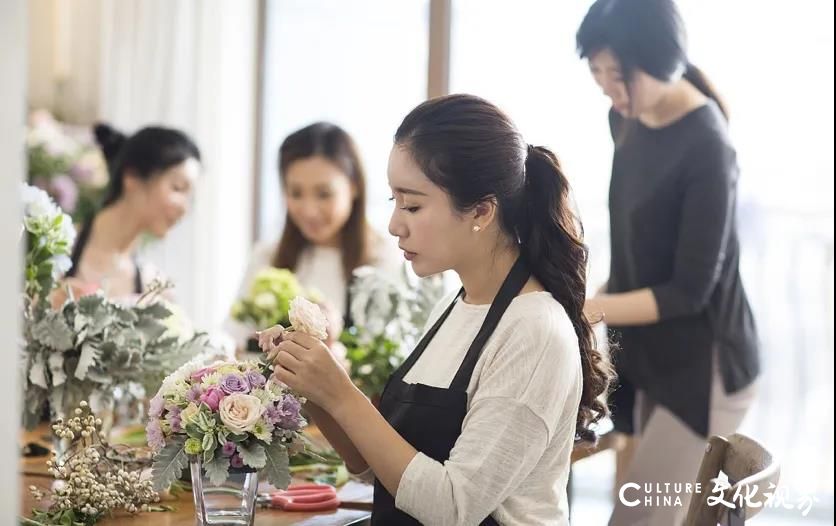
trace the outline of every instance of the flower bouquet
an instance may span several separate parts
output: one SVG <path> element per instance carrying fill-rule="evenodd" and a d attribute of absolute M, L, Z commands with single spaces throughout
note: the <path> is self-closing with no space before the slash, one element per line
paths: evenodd
<path fill-rule="evenodd" d="M 231 512 L 240 521 L 252 521 L 259 471 L 275 488 L 284 489 L 291 483 L 289 456 L 305 450 L 301 430 L 307 424 L 301 412 L 304 400 L 271 378 L 272 370 L 270 364 L 253 361 L 222 361 L 205 368 L 197 362 L 188 363 L 166 379 L 149 407 L 150 419 L 146 428 L 149 445 L 157 453 L 152 470 L 156 489 L 164 489 L 180 476 L 183 469 L 190 466 L 195 504 L 200 524 L 209 524 L 223 507 L 229 521 Z M 290 330 L 302 331 L 321 339 L 325 337 L 327 322 L 317 306 L 300 297 L 289 303 Z M 276 339 L 285 329 L 279 325 L 259 334 L 260 344 L 266 349 L 272 348 Z M 237 509 L 230 511 L 233 500 Z"/>
<path fill-rule="evenodd" d="M 177 478 L 189 462 L 205 471 L 209 481 L 216 486 L 224 484 L 232 473 L 242 473 L 263 470 L 269 482 L 278 488 L 284 488 L 289 484 L 288 453 L 298 447 L 298 433 L 306 423 L 301 414 L 302 399 L 297 398 L 283 386 L 268 377 L 272 373 L 266 364 L 253 361 L 224 361 L 203 368 L 198 361 L 187 364 L 165 379 L 157 395 L 151 400 L 146 431 L 149 445 L 156 454 L 153 471 L 156 487 L 163 490 Z"/>
<path fill-rule="evenodd" d="M 26 272 L 23 299 L 23 345 L 20 357 L 20 370 L 24 404 L 23 421 L 31 429 L 41 420 L 47 402 L 55 418 L 64 417 L 66 407 L 75 407 L 82 400 L 88 400 L 96 411 L 103 411 L 113 404 L 113 392 L 131 384 L 139 384 L 147 392 L 155 392 L 167 374 L 208 348 L 206 335 L 199 333 L 185 337 L 172 335 L 167 324 L 172 312 L 159 300 L 159 295 L 171 285 L 155 280 L 135 305 L 126 306 L 95 294 L 76 299 L 71 298 L 55 310 L 46 299 L 53 290 L 57 277 L 70 266 L 68 255 L 75 233 L 68 219 L 42 190 L 23 185 L 24 212 L 23 231 L 26 235 Z"/>
<path fill-rule="evenodd" d="M 439 277 L 425 278 L 416 284 L 411 284 L 405 269 L 403 279 L 397 279 L 373 267 L 361 267 L 355 270 L 351 291 L 350 311 L 353 325 L 343 330 L 340 340 L 346 348 L 346 356 L 350 363 L 350 375 L 359 389 L 374 400 L 381 394 L 389 377 L 402 362 L 404 357 L 415 344 L 430 311 L 443 294 L 443 285 Z"/>

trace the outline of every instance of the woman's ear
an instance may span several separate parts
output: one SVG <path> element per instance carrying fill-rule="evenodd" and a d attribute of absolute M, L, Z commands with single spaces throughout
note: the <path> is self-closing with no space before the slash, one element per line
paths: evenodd
<path fill-rule="evenodd" d="M 131 193 L 135 192 L 144 186 L 144 180 L 141 178 L 136 170 L 132 168 L 126 168 L 123 173 L 123 181 L 122 181 L 124 193 Z"/>
<path fill-rule="evenodd" d="M 472 210 L 472 217 L 474 224 L 479 226 L 481 230 L 485 229 L 495 221 L 497 214 L 497 202 L 495 197 L 492 196 L 478 203 Z"/>

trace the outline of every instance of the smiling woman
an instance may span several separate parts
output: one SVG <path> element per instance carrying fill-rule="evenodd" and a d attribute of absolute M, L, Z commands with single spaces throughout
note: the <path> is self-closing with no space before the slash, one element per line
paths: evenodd
<path fill-rule="evenodd" d="M 285 226 L 279 241 L 256 244 L 248 268 L 241 284 L 239 298 L 245 295 L 258 272 L 270 266 L 293 271 L 303 287 L 316 289 L 321 295 L 333 326 L 329 332 L 332 339 L 342 331 L 339 325 L 347 314 L 352 271 L 364 265 L 378 266 L 393 276 L 399 276 L 403 262 L 392 246 L 368 225 L 365 211 L 366 197 L 366 175 L 359 153 L 351 136 L 339 126 L 326 122 L 317 122 L 295 131 L 285 138 L 279 149 L 278 162 L 281 187 L 286 204 Z M 225 325 L 241 347 L 252 331 L 230 320 Z"/>
<path fill-rule="evenodd" d="M 146 233 L 161 239 L 188 211 L 192 192 L 200 171 L 200 151 L 190 138 L 178 130 L 159 127 L 145 127 L 129 137 L 104 124 L 95 126 L 96 138 L 108 162 L 110 184 L 100 211 L 82 227 L 72 254 L 73 265 L 64 281 L 78 293 L 102 288 L 110 297 L 124 297 L 143 292 L 143 284 L 154 277 L 155 271 L 146 265 L 142 266 L 136 261 L 135 252 L 140 236 Z"/>

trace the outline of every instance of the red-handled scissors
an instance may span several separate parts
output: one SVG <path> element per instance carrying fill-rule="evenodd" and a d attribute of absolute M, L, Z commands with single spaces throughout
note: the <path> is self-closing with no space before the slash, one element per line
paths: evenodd
<path fill-rule="evenodd" d="M 337 509 L 340 501 L 333 486 L 321 484 L 297 484 L 289 486 L 287 490 L 259 495 L 257 501 L 261 506 L 275 508 L 287 511 L 304 511 L 308 512 L 319 511 L 329 511 Z"/>

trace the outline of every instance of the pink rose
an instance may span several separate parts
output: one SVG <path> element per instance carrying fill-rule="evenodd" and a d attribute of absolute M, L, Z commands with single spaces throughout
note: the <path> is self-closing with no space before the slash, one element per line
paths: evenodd
<path fill-rule="evenodd" d="M 227 394 L 217 385 L 211 385 L 200 397 L 200 402 L 206 404 L 213 412 L 217 411 L 220 403 Z"/>
<path fill-rule="evenodd" d="M 211 374 L 215 371 L 213 367 L 205 367 L 194 372 L 190 375 L 190 379 L 192 383 L 197 383 L 202 381 L 205 376 Z"/>

